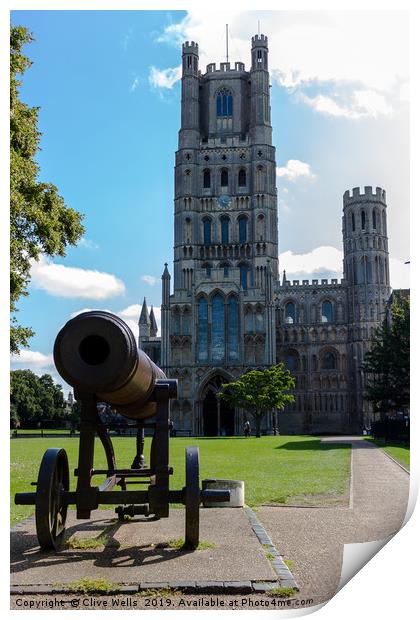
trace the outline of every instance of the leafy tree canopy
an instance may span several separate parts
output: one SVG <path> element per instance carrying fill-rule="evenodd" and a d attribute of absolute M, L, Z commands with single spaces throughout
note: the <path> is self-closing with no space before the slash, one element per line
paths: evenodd
<path fill-rule="evenodd" d="M 53 379 L 50 374 L 45 374 L 39 377 L 30 370 L 16 370 L 11 372 L 11 421 L 12 425 L 20 424 L 23 425 L 33 424 L 44 421 L 58 421 L 66 417 L 66 412 L 63 394 L 61 386 L 55 384 Z"/>
<path fill-rule="evenodd" d="M 17 303 L 20 297 L 28 294 L 27 288 L 30 278 L 31 259 L 37 260 L 41 253 L 51 256 L 65 256 L 65 249 L 68 244 L 76 244 L 84 231 L 81 214 L 66 206 L 55 185 L 38 181 L 39 166 L 35 158 L 39 145 L 41 133 L 37 129 L 39 107 L 29 107 L 19 99 L 19 89 L 21 82 L 17 77 L 23 74 L 32 63 L 22 52 L 23 46 L 33 40 L 32 36 L 24 26 L 15 26 L 11 28 L 10 41 L 10 190 L 11 201 L 10 214 L 11 219 L 10 264 L 11 313 L 17 312 Z M 11 352 L 17 353 L 20 346 L 27 346 L 28 340 L 33 334 L 32 328 L 19 326 L 15 317 L 11 318 Z"/>
<path fill-rule="evenodd" d="M 227 384 L 223 384 L 220 392 L 221 397 L 233 405 L 244 409 L 250 413 L 254 417 L 256 424 L 256 436 L 260 437 L 261 421 L 266 412 L 275 409 L 283 410 L 286 404 L 294 401 L 294 396 L 290 392 L 295 386 L 295 380 L 288 369 L 286 369 L 284 363 L 282 362 L 265 370 L 253 370 L 245 373 L 235 381 Z"/>
<path fill-rule="evenodd" d="M 395 295 L 390 310 L 390 314 L 377 331 L 371 349 L 366 353 L 363 368 L 365 375 L 365 397 L 374 404 L 376 410 L 384 413 L 394 410 L 399 410 L 409 406 L 410 354 L 410 304 L 409 299 Z"/>

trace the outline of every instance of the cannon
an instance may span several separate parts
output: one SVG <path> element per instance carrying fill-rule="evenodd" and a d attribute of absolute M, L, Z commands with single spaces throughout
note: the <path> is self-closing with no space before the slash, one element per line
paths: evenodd
<path fill-rule="evenodd" d="M 75 397 L 81 404 L 78 464 L 75 473 L 77 479 L 76 490 L 71 492 L 68 459 L 65 449 L 47 448 L 41 462 L 35 492 L 16 493 L 15 504 L 34 505 L 37 536 L 41 548 L 46 550 L 59 549 L 64 537 L 68 505 L 75 505 L 77 519 L 89 519 L 92 511 L 98 508 L 100 504 L 116 504 L 116 512 L 121 521 L 127 516 L 143 515 L 155 519 L 168 517 L 170 503 L 185 504 L 185 546 L 195 549 L 199 541 L 199 509 L 202 501 L 229 501 L 230 491 L 201 490 L 199 475 L 199 452 L 196 446 L 186 448 L 186 485 L 180 490 L 169 489 L 169 481 L 173 471 L 169 464 L 170 400 L 177 397 L 177 381 L 167 378 L 164 373 L 137 345 L 132 332 L 121 318 L 106 311 L 83 312 L 67 322 L 57 335 L 54 346 L 54 362 L 62 378 L 74 388 Z M 102 421 L 98 411 L 98 403 L 107 403 L 127 420 L 127 427 L 136 429 L 136 451 L 130 468 L 117 469 L 114 449 L 107 425 Z M 106 469 L 94 469 L 94 452 L 96 435 L 100 440 L 105 453 L 107 465 Z M 143 453 L 145 428 L 152 429 L 149 465 L 145 462 Z M 100 475 L 105 476 L 101 485 L 93 485 L 93 478 Z"/>

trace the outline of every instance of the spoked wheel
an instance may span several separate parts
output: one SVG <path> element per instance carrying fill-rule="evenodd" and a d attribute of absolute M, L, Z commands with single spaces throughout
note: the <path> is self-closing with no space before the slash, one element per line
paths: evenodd
<path fill-rule="evenodd" d="M 191 548 L 197 548 L 199 541 L 199 509 L 201 497 L 200 497 L 199 474 L 199 452 L 198 447 L 186 447 L 186 475 L 185 498 L 185 546 Z"/>
<path fill-rule="evenodd" d="M 67 455 L 65 449 L 49 448 L 44 454 L 40 467 L 38 477 L 35 510 L 37 536 L 41 548 L 45 550 L 59 549 L 65 530 L 67 511 L 67 505 L 64 500 L 63 493 L 69 490 L 69 468 Z"/>

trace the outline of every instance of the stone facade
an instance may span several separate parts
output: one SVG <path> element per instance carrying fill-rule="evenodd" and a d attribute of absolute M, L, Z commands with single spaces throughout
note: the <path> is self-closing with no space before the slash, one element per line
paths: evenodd
<path fill-rule="evenodd" d="M 250 71 L 246 71 L 243 63 L 210 64 L 203 75 L 198 68 L 198 44 L 186 41 L 182 49 L 182 84 L 181 125 L 175 163 L 174 235 L 174 286 L 170 294 L 170 275 L 166 264 L 162 279 L 161 340 L 144 301 L 139 324 L 139 344 L 171 377 L 179 380 L 179 397 L 172 405 L 172 416 L 176 429 L 204 435 L 241 434 L 248 414 L 228 407 L 218 396 L 220 385 L 253 368 L 262 368 L 283 360 L 296 377 L 295 402 L 283 412 L 267 414 L 263 427 L 269 433 L 275 426 L 283 433 L 345 433 L 358 431 L 371 417 L 369 406 L 363 399 L 362 361 L 370 339 L 383 316 L 390 294 L 385 192 L 382 188 L 346 191 L 343 198 L 343 218 L 344 278 L 340 280 L 289 281 L 284 271 L 279 279 L 276 171 L 275 149 L 272 144 L 267 36 L 257 35 L 252 38 Z"/>

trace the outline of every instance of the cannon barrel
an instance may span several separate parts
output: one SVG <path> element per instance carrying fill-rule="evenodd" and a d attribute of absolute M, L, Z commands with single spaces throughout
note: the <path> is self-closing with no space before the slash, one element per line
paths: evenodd
<path fill-rule="evenodd" d="M 133 419 L 143 419 L 154 415 L 156 411 L 156 403 L 154 399 L 154 389 L 156 381 L 167 379 L 164 373 L 137 345 L 134 335 L 123 320 L 109 312 L 95 311 L 83 312 L 67 322 L 57 335 L 54 346 L 54 362 L 61 377 L 75 389 L 76 394 L 94 394 L 100 400 L 108 403 L 124 416 Z"/>

